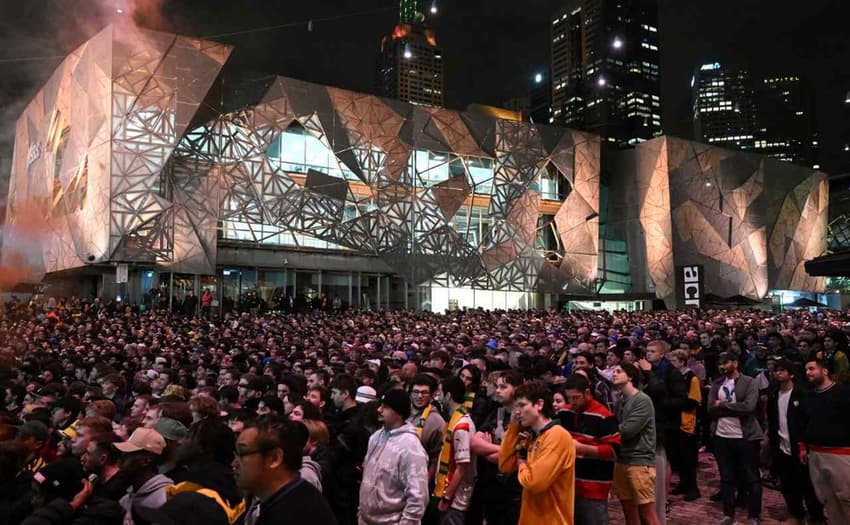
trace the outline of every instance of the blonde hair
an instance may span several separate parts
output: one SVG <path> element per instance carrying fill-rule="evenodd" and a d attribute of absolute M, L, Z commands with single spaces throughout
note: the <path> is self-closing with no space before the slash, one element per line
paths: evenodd
<path fill-rule="evenodd" d="M 676 349 L 669 353 L 671 358 L 675 358 L 683 363 L 687 363 L 689 359 L 689 352 L 685 350 L 681 349 Z"/>
<path fill-rule="evenodd" d="M 670 349 L 670 344 L 666 341 L 659 339 L 655 339 L 648 344 L 647 347 L 653 346 L 657 347 L 658 350 L 664 354 L 668 353 Z"/>

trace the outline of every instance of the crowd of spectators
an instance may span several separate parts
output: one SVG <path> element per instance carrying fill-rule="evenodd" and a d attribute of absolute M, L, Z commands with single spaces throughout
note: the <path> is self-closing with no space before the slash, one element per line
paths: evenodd
<path fill-rule="evenodd" d="M 212 317 L 208 308 L 175 312 L 72 298 L 6 303 L 0 313 L 0 386 L 5 394 L 0 412 L 0 525 L 81 524 L 415 524 L 607 524 L 609 498 L 617 497 L 628 524 L 662 524 L 675 494 L 689 501 L 708 496 L 723 506 L 723 524 L 732 524 L 741 505 L 752 524 L 760 521 L 763 484 L 776 484 L 784 496 L 793 523 L 850 523 L 850 365 L 847 346 L 850 316 L 838 311 L 699 310 L 642 312 L 456 311 L 443 314 L 407 311 L 316 310 L 310 313 L 248 312 Z M 718 494 L 700 494 L 696 460 L 701 449 L 715 454 L 722 484 Z"/>

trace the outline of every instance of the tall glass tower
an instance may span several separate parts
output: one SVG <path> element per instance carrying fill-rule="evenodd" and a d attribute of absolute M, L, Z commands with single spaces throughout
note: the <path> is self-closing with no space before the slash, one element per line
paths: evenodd
<path fill-rule="evenodd" d="M 376 85 L 378 93 L 382 96 L 422 105 L 439 107 L 443 106 L 443 67 L 442 52 L 437 45 L 433 30 L 428 26 L 425 15 L 416 10 L 416 0 L 401 0 L 399 20 L 392 33 L 383 38 L 377 63 Z"/>
<path fill-rule="evenodd" d="M 568 0 L 565 6 L 553 16 L 551 37 L 553 118 L 555 123 L 600 134 L 606 141 L 622 146 L 633 145 L 660 135 L 662 131 L 661 114 L 658 8 L 656 0 Z"/>

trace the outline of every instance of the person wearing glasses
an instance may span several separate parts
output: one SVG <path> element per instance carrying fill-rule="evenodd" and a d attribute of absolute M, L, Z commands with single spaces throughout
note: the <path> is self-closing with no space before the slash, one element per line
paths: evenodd
<path fill-rule="evenodd" d="M 319 491 L 300 477 L 304 447 L 308 438 L 308 431 L 303 424 L 275 416 L 263 416 L 247 425 L 236 441 L 237 471 L 237 482 L 240 489 L 251 495 L 253 499 L 245 514 L 244 525 L 290 524 L 335 525 L 336 520 L 325 499 Z"/>
<path fill-rule="evenodd" d="M 721 482 L 721 495 L 724 517 L 719 523 L 723 525 L 730 525 L 735 522 L 735 488 L 739 486 L 748 490 L 748 514 L 751 525 L 757 525 L 760 521 L 762 492 L 759 471 L 759 448 L 763 433 L 756 416 L 759 393 L 757 379 L 739 373 L 740 357 L 734 350 L 720 353 L 718 360 L 721 375 L 713 381 L 708 398 L 708 413 L 711 420 L 711 429 Z"/>
<path fill-rule="evenodd" d="M 437 382 L 432 376 L 425 374 L 417 374 L 411 381 L 411 415 L 407 420 L 415 429 L 428 455 L 429 486 L 433 489 L 432 485 L 439 461 L 440 454 L 443 443 L 443 433 L 446 426 L 446 422 L 436 407 L 432 404 L 434 394 L 438 386 Z"/>

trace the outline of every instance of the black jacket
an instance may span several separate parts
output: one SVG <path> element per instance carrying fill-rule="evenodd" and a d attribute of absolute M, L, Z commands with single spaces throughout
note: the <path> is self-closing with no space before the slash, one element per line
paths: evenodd
<path fill-rule="evenodd" d="M 362 466 L 368 446 L 369 434 L 363 424 L 360 405 L 341 412 L 336 420 L 330 436 L 331 463 L 334 475 L 334 486 L 335 496 L 332 502 L 336 514 L 344 523 L 356 519 L 359 497 L 359 490 L 362 473 Z"/>
<path fill-rule="evenodd" d="M 28 471 L 23 471 L 16 476 L 13 480 L 0 484 L 0 525 L 17 525 L 31 513 L 32 485 L 32 473 Z"/>
<path fill-rule="evenodd" d="M 681 414 L 683 410 L 687 408 L 688 400 L 688 388 L 684 376 L 666 358 L 662 358 L 657 365 L 653 366 L 653 371 L 664 389 L 664 396 L 662 401 L 661 408 L 664 414 L 663 421 L 663 430 L 671 431 L 678 431 L 681 425 Z"/>
<path fill-rule="evenodd" d="M 295 525 L 336 525 L 337 522 L 326 501 L 320 492 L 310 484 L 299 478 L 290 485 L 282 487 L 279 491 L 260 506 L 261 510 L 255 525 L 276 525 L 280 524 Z M 253 510 L 250 506 L 246 515 Z"/>
<path fill-rule="evenodd" d="M 325 444 L 320 443 L 315 450 L 310 456 L 312 460 L 319 464 L 321 470 L 322 480 L 322 493 L 328 501 L 333 501 L 336 493 L 336 481 L 333 475 L 332 456 L 332 452 L 329 447 Z"/>
<path fill-rule="evenodd" d="M 330 447 L 334 453 L 334 468 L 349 467 L 359 467 L 364 460 L 368 446 L 369 434 L 363 424 L 360 406 L 355 406 L 339 413 L 330 431 Z"/>
<path fill-rule="evenodd" d="M 23 521 L 20 525 L 121 525 L 125 512 L 117 502 L 96 497 L 91 497 L 87 503 L 76 512 L 73 511 L 68 501 L 60 498 L 55 499 L 46 505 L 36 510 L 33 514 Z"/>
<path fill-rule="evenodd" d="M 188 464 L 179 466 L 168 474 L 173 481 L 175 485 L 181 482 L 189 482 L 197 484 L 214 491 L 226 502 L 232 506 L 238 505 L 243 499 L 237 486 L 233 470 L 228 465 L 207 459 L 198 459 Z"/>
<path fill-rule="evenodd" d="M 130 482 L 120 471 L 107 481 L 103 482 L 99 481 L 94 484 L 93 495 L 101 498 L 118 501 L 127 493 L 127 490 L 130 486 Z"/>
<path fill-rule="evenodd" d="M 656 442 L 657 446 L 663 446 L 665 442 L 665 434 L 672 432 L 678 432 L 681 424 L 681 411 L 687 407 L 687 398 L 688 392 L 684 376 L 664 357 L 658 364 L 653 366 L 651 370 L 643 374 L 645 385 L 643 390 L 652 400 L 655 413 Z"/>
<path fill-rule="evenodd" d="M 805 421 L 805 413 L 808 395 L 807 391 L 795 384 L 792 389 L 786 414 L 788 426 L 791 454 L 793 458 L 798 458 L 798 445 L 803 432 L 803 425 Z M 771 451 L 774 457 L 780 453 L 780 440 L 778 435 L 779 425 L 779 408 L 778 403 L 779 389 L 773 389 L 768 393 L 767 418 Z"/>

